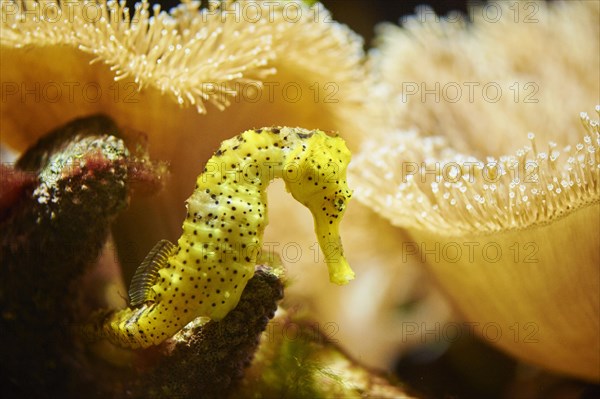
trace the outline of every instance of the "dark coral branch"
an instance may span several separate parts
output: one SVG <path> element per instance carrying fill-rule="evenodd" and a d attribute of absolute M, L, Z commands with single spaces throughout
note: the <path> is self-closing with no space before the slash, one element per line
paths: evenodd
<path fill-rule="evenodd" d="M 39 172 L 44 167 L 48 166 L 51 157 L 57 154 L 64 153 L 67 147 L 88 137 L 99 136 L 112 136 L 121 138 L 121 134 L 115 123 L 109 118 L 103 115 L 95 115 L 74 120 L 63 126 L 58 127 L 40 138 L 37 143 L 31 147 L 21 156 L 17 162 L 16 167 L 19 170 Z"/>
<path fill-rule="evenodd" d="M 109 226 L 119 211 L 126 207 L 128 196 L 128 167 L 129 153 L 112 122 L 104 117 L 96 116 L 75 121 L 52 132 L 43 138 L 20 158 L 12 174 L 3 173 L 3 186 L 18 187 L 17 194 L 10 198 L 8 212 L 1 222 L 0 252 L 1 256 L 0 279 L 0 328 L 3 340 L 0 347 L 2 390 L 10 396 L 50 396 L 68 392 L 73 381 L 82 381 L 75 366 L 81 361 L 75 356 L 77 341 L 72 332 L 72 325 L 79 322 L 76 309 L 80 293 L 77 284 L 84 271 L 96 260 L 109 232 Z"/>

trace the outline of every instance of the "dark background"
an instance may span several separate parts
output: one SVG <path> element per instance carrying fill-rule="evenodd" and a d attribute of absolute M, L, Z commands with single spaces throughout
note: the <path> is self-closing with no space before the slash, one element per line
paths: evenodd
<path fill-rule="evenodd" d="M 467 4 L 473 4 L 474 0 L 322 0 L 321 2 L 332 14 L 333 19 L 347 25 L 364 38 L 366 47 L 370 47 L 371 42 L 374 36 L 374 28 L 377 23 L 385 21 L 396 23 L 404 16 L 413 14 L 417 5 L 427 4 L 435 10 L 438 15 L 443 15 L 452 10 L 458 10 L 464 12 L 467 10 Z M 163 9 L 167 10 L 179 4 L 179 0 L 150 0 L 150 4 L 160 3 Z M 135 0 L 127 0 L 127 5 L 132 6 L 135 2 Z M 208 4 L 208 0 L 202 0 L 203 7 Z"/>
<path fill-rule="evenodd" d="M 387 22 L 398 23 L 401 17 L 410 15 L 415 13 L 415 7 L 425 4 L 429 5 L 438 15 L 444 15 L 450 11 L 455 10 L 465 13 L 467 9 L 467 4 L 473 4 L 473 0 L 361 0 L 324 0 L 320 2 L 332 13 L 333 19 L 347 25 L 364 38 L 367 48 L 371 46 L 374 35 L 374 27 L 380 22 Z"/>

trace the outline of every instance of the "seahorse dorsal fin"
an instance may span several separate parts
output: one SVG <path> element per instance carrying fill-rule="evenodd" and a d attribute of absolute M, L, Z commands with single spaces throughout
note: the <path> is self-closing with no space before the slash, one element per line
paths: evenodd
<path fill-rule="evenodd" d="M 154 298 L 154 292 L 151 288 L 155 283 L 158 276 L 158 272 L 165 264 L 170 254 L 176 246 L 167 240 L 160 240 L 150 251 L 138 267 L 132 279 L 129 290 L 130 306 L 136 306 Z"/>

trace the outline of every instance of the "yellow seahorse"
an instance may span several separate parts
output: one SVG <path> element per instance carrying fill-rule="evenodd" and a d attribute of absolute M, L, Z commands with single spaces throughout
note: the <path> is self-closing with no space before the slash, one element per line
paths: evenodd
<path fill-rule="evenodd" d="M 273 178 L 282 178 L 290 194 L 312 212 L 319 244 L 325 256 L 331 282 L 344 285 L 355 276 L 345 259 L 339 233 L 339 224 L 352 194 L 346 183 L 346 169 L 350 159 L 350 153 L 341 137 L 329 137 L 324 131 L 282 127 L 249 130 L 224 142 L 207 163 L 203 172 L 197 179 L 196 188 L 187 201 L 187 215 L 183 225 L 183 232 L 176 245 L 164 240 L 158 243 L 138 268 L 129 289 L 130 306 L 107 317 L 96 333 L 123 347 L 137 348 L 155 345 L 172 336 L 185 325 L 201 315 L 219 321 L 237 305 L 246 283 L 253 275 L 267 220 L 266 188 Z"/>

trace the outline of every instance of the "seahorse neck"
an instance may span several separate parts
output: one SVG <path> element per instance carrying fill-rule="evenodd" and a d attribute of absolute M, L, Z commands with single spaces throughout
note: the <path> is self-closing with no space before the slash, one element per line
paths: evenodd
<path fill-rule="evenodd" d="M 287 131 L 282 132 L 277 129 L 249 131 L 225 141 L 206 164 L 204 171 L 197 179 L 196 188 L 187 202 L 188 213 L 183 225 L 184 233 L 179 241 L 179 247 L 193 251 L 190 247 L 198 244 L 211 246 L 223 255 L 232 251 L 245 252 L 240 256 L 233 256 L 232 260 L 238 262 L 246 260 L 246 248 L 260 249 L 264 229 L 267 223 L 267 205 L 266 188 L 274 178 L 283 178 L 284 168 L 289 166 L 288 158 L 291 150 L 297 146 L 297 138 Z M 255 261 L 254 256 L 249 256 L 250 260 Z"/>

